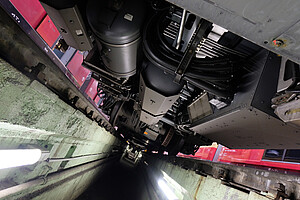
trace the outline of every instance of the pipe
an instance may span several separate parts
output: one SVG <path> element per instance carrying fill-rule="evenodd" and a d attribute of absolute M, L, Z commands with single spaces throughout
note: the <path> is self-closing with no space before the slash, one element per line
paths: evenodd
<path fill-rule="evenodd" d="M 116 158 L 117 157 L 112 157 L 110 158 L 100 159 L 84 164 L 67 169 L 59 172 L 55 172 L 47 176 L 47 181 L 55 181 L 57 182 L 62 181 L 67 182 L 69 177 L 73 178 L 73 179 L 87 172 L 96 168 L 100 165 L 102 164 L 109 159 L 111 160 Z M 9 196 L 27 189 L 31 187 L 40 185 L 45 184 L 45 177 L 38 178 L 30 181 L 14 186 L 1 190 L 0 191 L 0 199 Z M 55 183 L 50 185 L 55 187 Z M 31 192 L 31 196 L 33 192 Z"/>
<path fill-rule="evenodd" d="M 50 162 L 56 162 L 67 161 L 76 160 L 78 159 L 90 157 L 99 155 L 108 154 L 111 152 L 102 152 L 104 153 L 91 154 L 78 156 L 69 158 L 49 158 L 45 161 Z"/>
<path fill-rule="evenodd" d="M 179 49 L 182 38 L 184 26 L 186 19 L 187 10 L 185 9 L 183 9 L 183 11 L 181 19 L 180 27 L 177 39 L 176 49 Z"/>

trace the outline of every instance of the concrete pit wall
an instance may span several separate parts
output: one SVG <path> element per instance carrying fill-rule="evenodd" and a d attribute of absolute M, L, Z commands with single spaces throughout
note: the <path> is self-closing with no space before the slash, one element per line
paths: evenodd
<path fill-rule="evenodd" d="M 121 144 L 116 138 L 87 117 L 64 102 L 56 95 L 43 85 L 36 81 L 33 81 L 18 71 L 6 62 L 0 59 L 0 149 L 30 148 L 35 147 L 42 149 L 49 153 L 48 157 L 50 161 L 41 161 L 33 165 L 4 169 L 0 169 L 0 199 L 69 199 L 75 199 L 90 185 L 105 163 L 113 160 L 112 155 L 112 148 Z M 64 158 L 71 158 L 73 159 L 61 160 Z"/>
<path fill-rule="evenodd" d="M 187 195 L 185 195 L 184 199 L 201 200 L 267 200 L 271 199 L 251 191 L 249 192 L 245 192 L 228 186 L 223 184 L 221 180 L 210 176 L 204 176 L 197 174 L 193 171 L 184 169 L 171 163 L 164 161 L 160 160 L 156 162 L 155 167 L 160 170 L 164 172 L 174 180 L 182 187 L 187 191 Z"/>

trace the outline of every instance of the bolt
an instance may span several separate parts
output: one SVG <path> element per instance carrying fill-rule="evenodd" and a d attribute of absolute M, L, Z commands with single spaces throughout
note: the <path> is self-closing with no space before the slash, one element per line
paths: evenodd
<path fill-rule="evenodd" d="M 280 39 L 276 39 L 278 40 L 273 40 L 274 45 L 278 47 L 280 47 L 284 45 L 284 41 Z"/>

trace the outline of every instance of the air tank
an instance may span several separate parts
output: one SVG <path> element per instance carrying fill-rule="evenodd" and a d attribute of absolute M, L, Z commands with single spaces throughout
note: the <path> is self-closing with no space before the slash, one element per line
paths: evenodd
<path fill-rule="evenodd" d="M 145 16 L 146 9 L 145 8 L 145 2 L 142 0 L 89 0 L 86 11 L 89 24 L 96 38 L 95 37 L 99 49 L 101 58 L 107 70 L 116 77 L 128 77 L 134 75 L 136 71 L 139 47 L 141 42 L 140 32 Z"/>

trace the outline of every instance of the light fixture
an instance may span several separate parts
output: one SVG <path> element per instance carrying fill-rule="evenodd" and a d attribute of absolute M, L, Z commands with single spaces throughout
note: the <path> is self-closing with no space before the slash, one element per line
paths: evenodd
<path fill-rule="evenodd" d="M 29 165 L 33 164 L 40 160 L 42 153 L 40 149 L 12 149 L 10 150 L 0 150 L 0 169 L 1 169 L 20 166 Z"/>
<path fill-rule="evenodd" d="M 158 179 L 158 184 L 160 188 L 164 193 L 165 195 L 168 199 L 169 200 L 178 200 L 177 196 L 173 193 L 173 192 L 168 186 L 164 180 L 160 179 L 159 181 Z"/>

